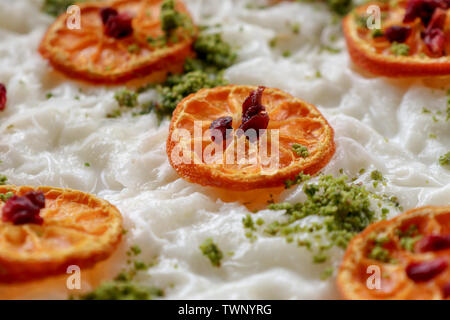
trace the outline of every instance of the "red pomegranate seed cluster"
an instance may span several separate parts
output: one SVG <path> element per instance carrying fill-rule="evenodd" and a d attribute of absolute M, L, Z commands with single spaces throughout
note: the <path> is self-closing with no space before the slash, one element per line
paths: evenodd
<path fill-rule="evenodd" d="M 422 35 L 423 40 L 427 47 L 433 55 L 440 56 L 444 55 L 445 40 L 445 36 L 443 30 L 445 24 L 446 14 L 446 10 L 440 9 L 442 8 L 437 8 L 434 13 L 425 31 Z"/>
<path fill-rule="evenodd" d="M 266 87 L 260 86 L 256 91 L 252 91 L 243 103 L 242 122 L 239 128 L 244 132 L 249 140 L 253 142 L 259 137 L 259 130 L 267 129 L 268 125 L 270 119 L 265 107 L 262 104 L 262 95 Z M 213 121 L 210 127 L 210 130 L 219 130 L 222 135 L 222 139 L 218 141 L 214 135 L 211 136 L 212 141 L 219 142 L 227 138 L 227 129 L 232 129 L 232 117 L 222 117 Z M 257 136 L 253 136 L 252 132 L 246 132 L 251 129 L 255 130 Z"/>
<path fill-rule="evenodd" d="M 215 134 L 211 136 L 212 141 L 219 143 L 225 140 L 228 136 L 229 130 L 227 133 L 227 129 L 230 130 L 232 129 L 232 117 L 228 116 L 226 117 L 222 117 L 217 119 L 213 121 L 210 127 L 210 130 L 218 130 L 221 134 L 218 138 Z"/>
<path fill-rule="evenodd" d="M 7 95 L 6 87 L 2 84 L 0 82 L 0 111 L 3 111 L 6 107 L 7 97 L 6 93 Z"/>
<path fill-rule="evenodd" d="M 450 0 L 410 0 L 407 2 L 405 16 L 403 22 L 407 23 L 413 21 L 417 18 L 420 18 L 425 26 L 427 26 L 435 10 L 438 8 L 446 9 L 450 7 Z"/>
<path fill-rule="evenodd" d="M 417 18 L 420 18 L 426 29 L 421 35 L 422 38 L 426 46 L 433 56 L 439 57 L 444 55 L 445 41 L 445 36 L 443 30 L 446 17 L 446 10 L 450 8 L 450 0 L 409 0 L 407 3 L 405 16 L 403 22 L 407 23 L 412 22 Z"/>
<path fill-rule="evenodd" d="M 265 87 L 261 86 L 255 91 L 252 91 L 243 103 L 242 122 L 239 128 L 245 132 L 250 129 L 255 129 L 257 138 L 259 135 L 259 130 L 267 129 L 268 125 L 270 119 L 265 107 L 262 104 L 262 97 Z M 252 137 L 249 137 L 250 140 L 253 140 Z"/>
<path fill-rule="evenodd" d="M 2 222 L 10 222 L 15 225 L 30 224 L 34 224 L 43 225 L 43 218 L 39 214 L 41 209 L 45 207 L 45 195 L 41 192 L 32 191 L 27 193 L 23 196 L 18 196 L 16 195 L 8 199 L 3 207 L 2 214 Z"/>
<path fill-rule="evenodd" d="M 129 14 L 125 13 L 118 13 L 118 11 L 113 8 L 109 7 L 105 7 L 100 10 L 100 14 L 104 27 L 104 31 L 105 35 L 118 39 L 126 37 L 133 33 L 132 23 L 131 25 L 132 18 Z"/>

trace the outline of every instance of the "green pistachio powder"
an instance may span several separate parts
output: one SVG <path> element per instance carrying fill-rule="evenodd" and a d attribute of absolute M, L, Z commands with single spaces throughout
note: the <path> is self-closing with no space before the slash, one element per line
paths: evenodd
<path fill-rule="evenodd" d="M 255 222 L 250 214 L 243 218 L 243 226 L 247 237 L 252 241 L 256 240 L 257 236 L 284 237 L 288 243 L 294 243 L 311 251 L 314 263 L 324 263 L 327 259 L 326 251 L 335 246 L 345 249 L 352 238 L 373 222 L 385 218 L 391 207 L 397 210 L 402 210 L 396 198 L 370 192 L 361 184 L 355 184 L 344 175 L 337 177 L 326 175 L 317 176 L 316 182 L 310 182 L 311 176 L 301 173 L 293 179 L 284 182 L 287 189 L 295 185 L 303 184 L 303 191 L 307 198 L 304 202 L 293 203 L 273 203 L 268 206 L 269 210 L 283 211 L 284 215 L 279 220 L 267 223 L 260 217 Z M 158 94 L 158 100 L 142 105 L 140 111 L 132 114 L 137 115 L 155 112 L 159 119 L 170 116 L 177 105 L 184 97 L 203 88 L 210 88 L 227 84 L 222 75 L 223 71 L 235 62 L 236 56 L 230 45 L 223 41 L 220 34 L 204 33 L 205 28 L 200 33 L 194 45 L 196 58 L 185 61 L 183 74 L 177 75 L 170 75 L 163 84 L 144 86 L 135 92 L 124 89 L 116 92 L 115 98 L 120 108 L 135 108 L 139 106 L 138 95 L 147 90 L 154 88 Z M 114 280 L 103 283 L 92 292 L 73 298 L 93 300 L 98 299 L 138 299 L 143 300 L 161 297 L 165 294 L 161 289 L 143 286 L 134 281 L 136 275 L 152 266 L 136 259 L 141 252 L 140 247 L 134 246 L 128 251 L 130 267 L 119 274 Z M 161 21 L 165 36 L 158 39 L 147 39 L 151 45 L 165 45 L 169 41 L 174 42 L 178 41 L 176 30 L 182 28 L 192 31 L 192 26 L 186 16 L 176 11 L 173 0 L 165 0 L 162 5 Z M 214 267 L 220 267 L 224 256 L 218 245 L 209 237 L 198 248 Z M 390 240 L 385 237 L 374 235 L 370 238 L 374 246 L 369 255 L 372 259 L 387 262 L 394 262 L 389 253 L 383 246 Z M 74 2 L 70 0 L 44 0 L 43 11 L 54 16 L 58 15 Z M 406 231 L 397 233 L 403 248 L 407 250 L 413 250 L 414 244 L 420 238 L 413 226 Z M 323 0 L 335 14 L 345 15 L 352 7 L 352 0 Z M 380 171 L 376 170 L 370 173 L 374 188 L 385 180 Z M 394 43 L 391 49 L 395 55 L 407 55 L 409 48 Z M 308 149 L 300 144 L 293 146 L 293 150 L 297 155 L 305 158 L 309 156 Z M 440 157 L 439 162 L 442 166 L 450 166 L 450 152 Z M 333 267 L 327 267 L 320 278 L 325 280 L 334 273 Z M 311 216 L 319 217 L 320 222 L 302 224 L 302 220 Z M 6 201 L 13 193 L 0 194 L 0 201 Z M 122 111 L 118 109 L 107 117 L 119 117 Z M 6 184 L 7 178 L 0 174 L 0 184 Z M 315 241 L 305 240 L 304 234 L 310 234 Z M 315 2 L 311 0 L 298 0 L 298 2 Z M 373 202 L 378 202 L 378 207 L 374 209 Z M 450 115 L 450 97 L 447 112 Z M 134 48 L 130 53 L 138 51 Z M 365 173 L 363 168 L 359 174 Z"/>
<path fill-rule="evenodd" d="M 129 266 L 116 276 L 113 280 L 104 282 L 94 290 L 85 294 L 77 296 L 70 296 L 70 299 L 91 300 L 149 300 L 164 296 L 164 291 L 158 288 L 140 285 L 135 279 L 135 278 L 140 272 L 145 271 L 156 263 L 154 262 L 147 264 L 136 259 L 142 252 L 138 246 L 132 246 L 126 254 L 131 258 L 126 262 Z"/>
<path fill-rule="evenodd" d="M 42 7 L 42 11 L 48 14 L 56 17 L 57 16 L 64 12 L 69 6 L 76 2 L 83 2 L 83 0 L 74 1 L 72 0 L 45 0 Z"/>
<path fill-rule="evenodd" d="M 300 144 L 294 143 L 292 146 L 293 151 L 299 156 L 305 158 L 309 156 L 309 152 L 306 146 L 304 146 Z"/>
<path fill-rule="evenodd" d="M 140 113 L 134 113 L 134 115 L 140 115 L 149 113 L 154 111 L 160 121 L 165 117 L 170 117 L 180 101 L 187 96 L 198 91 L 203 88 L 211 88 L 228 84 L 222 75 L 223 70 L 232 65 L 235 61 L 237 57 L 229 44 L 223 41 L 220 34 L 208 34 L 203 31 L 198 36 L 193 46 L 197 58 L 190 58 L 186 60 L 182 74 L 169 75 L 164 83 L 157 85 L 150 84 L 138 89 L 136 93 L 125 90 L 119 92 L 115 97 L 118 103 L 119 107 L 126 107 L 133 108 L 138 105 L 137 98 L 138 94 L 150 89 L 156 89 L 158 97 L 157 101 L 152 101 L 142 105 Z M 155 39 L 148 39 L 149 43 L 157 45 L 166 45 L 167 41 L 176 42 L 179 40 L 176 31 L 181 28 L 190 32 L 193 30 L 192 24 L 186 15 L 180 13 L 175 10 L 175 4 L 173 0 L 166 0 L 162 3 L 161 14 L 161 24 L 165 34 L 163 38 Z M 110 117 L 116 117 L 121 115 L 120 108 L 107 116 Z"/>
<path fill-rule="evenodd" d="M 387 207 L 395 208 L 400 207 L 395 198 L 385 195 L 378 195 L 367 190 L 363 185 L 350 182 L 347 176 L 343 175 L 336 177 L 329 175 L 322 175 L 317 177 L 317 182 L 307 182 L 312 177 L 300 173 L 295 179 L 286 184 L 286 188 L 303 183 L 303 191 L 307 198 L 304 202 L 293 203 L 273 203 L 267 207 L 272 210 L 280 210 L 285 212 L 281 219 L 267 224 L 256 223 L 258 229 L 249 214 L 243 221 L 244 227 L 247 231 L 246 236 L 251 239 L 255 239 L 253 232 L 258 230 L 261 235 L 284 237 L 288 243 L 296 243 L 299 247 L 304 247 L 314 253 L 313 262 L 320 263 L 327 261 L 326 251 L 335 246 L 345 249 L 352 238 L 373 222 L 385 218 L 390 211 Z M 319 222 L 302 223 L 304 219 L 311 216 L 319 217 Z M 310 234 L 315 241 L 305 240 L 305 234 Z M 375 210 L 373 202 L 378 202 L 378 206 Z"/>
<path fill-rule="evenodd" d="M 222 252 L 217 245 L 218 244 L 215 244 L 211 238 L 209 238 L 205 240 L 203 244 L 199 247 L 203 254 L 204 255 L 209 259 L 213 267 L 220 267 L 221 265 L 221 261 L 223 257 L 223 253 Z"/>
<path fill-rule="evenodd" d="M 380 235 L 373 233 L 368 236 L 369 245 L 373 246 L 372 247 L 368 255 L 369 258 L 385 263 L 396 264 L 397 260 L 391 257 L 391 253 L 389 251 L 385 246 L 391 242 L 392 240 L 388 237 L 382 234 Z M 414 247 L 416 242 L 423 237 L 418 232 L 418 227 L 415 225 L 411 225 L 404 231 L 397 229 L 395 230 L 395 234 L 400 241 L 400 246 L 405 250 L 412 252 L 414 251 Z"/>

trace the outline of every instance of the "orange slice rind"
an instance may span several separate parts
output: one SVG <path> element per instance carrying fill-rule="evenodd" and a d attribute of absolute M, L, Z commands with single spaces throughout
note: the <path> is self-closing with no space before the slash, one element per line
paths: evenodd
<path fill-rule="evenodd" d="M 172 117 L 167 145 L 167 153 L 172 166 L 180 176 L 191 182 L 207 186 L 212 186 L 234 190 L 247 190 L 282 186 L 286 180 L 292 179 L 301 172 L 305 174 L 315 174 L 327 164 L 335 152 L 334 131 L 316 107 L 278 89 L 266 88 L 262 97 L 262 103 L 265 107 L 270 118 L 266 134 L 258 140 L 266 139 L 267 143 L 266 153 L 269 158 L 273 154 L 278 153 L 278 163 L 274 166 L 260 157 L 260 153 L 256 152 L 255 162 L 238 162 L 239 142 L 245 145 L 245 156 L 249 154 L 254 145 L 243 136 L 232 135 L 232 142 L 225 145 L 221 153 L 217 152 L 217 161 L 206 161 L 205 155 L 214 145 L 208 132 L 211 122 L 222 117 L 233 117 L 232 130 L 237 130 L 241 123 L 243 102 L 256 87 L 250 86 L 229 85 L 210 89 L 203 89 L 183 99 L 178 105 Z M 309 153 L 306 158 L 295 153 L 293 149 L 294 143 L 307 147 Z M 203 136 L 196 137 L 196 125 L 202 132 Z M 181 154 L 183 161 L 177 158 Z M 275 146 L 272 150 L 272 141 Z"/>
<path fill-rule="evenodd" d="M 68 266 L 75 265 L 81 268 L 87 268 L 110 256 L 120 242 L 123 230 L 121 214 L 115 207 L 107 202 L 92 195 L 75 190 L 47 187 L 9 186 L 0 186 L 0 193 L 12 192 L 20 197 L 30 191 L 40 191 L 44 193 L 46 199 L 45 208 L 41 209 L 40 214 L 44 221 L 43 225 L 31 224 L 14 225 L 10 222 L 0 221 L 0 282 L 10 283 L 38 279 L 53 275 L 65 273 Z M 5 203 L 0 201 L 0 213 Z"/>
<path fill-rule="evenodd" d="M 371 225 L 353 239 L 349 244 L 338 274 L 337 281 L 338 287 L 343 297 L 347 299 L 441 299 L 450 298 L 450 296 L 446 296 L 445 291 L 450 289 L 450 247 L 432 251 L 422 251 L 418 248 L 423 238 L 438 235 L 446 235 L 447 243 L 450 236 L 450 206 L 442 207 L 434 207 L 430 206 L 414 209 L 406 212 L 389 221 L 382 221 Z M 407 270 L 413 264 L 433 262 L 443 263 L 443 267 L 437 271 L 428 279 L 420 281 L 408 274 Z M 374 255 L 375 241 L 379 241 L 383 239 L 375 250 L 386 250 L 381 260 Z M 416 230 L 410 234 L 406 237 L 408 230 Z M 374 276 L 379 278 L 378 288 Z M 415 239 L 408 247 L 407 243 L 413 239 Z M 375 274 L 376 270 L 380 270 L 380 274 Z M 422 268 L 421 272 L 428 272 Z"/>
<path fill-rule="evenodd" d="M 192 54 L 192 45 L 194 38 L 194 29 L 189 31 L 182 28 L 176 29 L 177 42 L 170 42 L 166 45 L 150 44 L 147 38 L 156 39 L 164 35 L 159 17 L 163 0 L 117 0 L 111 1 L 76 4 L 80 9 L 80 29 L 73 29 L 68 27 L 68 20 L 74 19 L 67 12 L 59 16 L 54 23 L 50 26 L 40 44 L 39 51 L 44 58 L 48 59 L 53 67 L 70 77 L 97 83 L 121 83 L 157 72 L 178 70 L 183 65 L 186 58 Z M 105 35 L 100 10 L 105 7 L 111 7 L 121 13 L 127 13 L 133 17 L 132 22 L 133 31 L 132 35 L 118 39 Z M 192 18 L 182 1 L 176 0 L 176 10 L 185 15 L 192 23 Z"/>

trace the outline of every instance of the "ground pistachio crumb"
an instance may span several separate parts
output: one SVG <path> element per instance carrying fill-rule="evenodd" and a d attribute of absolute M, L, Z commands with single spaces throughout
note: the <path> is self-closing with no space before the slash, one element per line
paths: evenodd
<path fill-rule="evenodd" d="M 14 196 L 14 193 L 10 191 L 3 194 L 0 194 L 0 201 L 5 202 L 10 198 Z"/>
<path fill-rule="evenodd" d="M 383 181 L 384 179 L 382 173 L 378 170 L 373 170 L 370 175 L 372 180 L 379 181 Z"/>
<path fill-rule="evenodd" d="M 263 225 L 265 223 L 263 219 L 261 218 L 259 218 L 256 220 L 256 224 L 259 226 Z"/>
<path fill-rule="evenodd" d="M 367 29 L 367 22 L 368 16 L 364 14 L 359 14 L 355 12 L 354 11 L 353 16 L 354 20 L 356 24 L 358 27 L 363 29 Z"/>
<path fill-rule="evenodd" d="M 334 268 L 333 267 L 329 267 L 325 269 L 320 276 L 320 279 L 324 281 L 328 279 L 332 276 L 334 272 Z"/>
<path fill-rule="evenodd" d="M 161 11 L 160 15 L 161 27 L 165 34 L 165 41 L 169 40 L 174 43 L 175 43 L 179 40 L 177 34 L 174 32 L 180 27 L 192 33 L 193 29 L 192 23 L 187 15 L 176 10 L 175 4 L 175 0 L 164 0 L 161 6 Z"/>
<path fill-rule="evenodd" d="M 135 44 L 132 44 L 128 46 L 127 49 L 129 53 L 135 53 L 139 52 L 140 48 L 139 45 Z"/>
<path fill-rule="evenodd" d="M 379 261 L 384 262 L 389 262 L 391 259 L 390 255 L 388 250 L 379 246 L 375 246 L 371 251 L 369 254 L 369 258 Z"/>
<path fill-rule="evenodd" d="M 245 7 L 247 9 L 261 10 L 269 7 L 267 6 L 269 5 L 262 5 L 249 2 L 249 3 L 246 4 Z"/>
<path fill-rule="evenodd" d="M 137 245 L 134 245 L 130 247 L 130 251 L 129 252 L 134 255 L 136 256 L 140 254 L 142 252 L 141 248 Z"/>
<path fill-rule="evenodd" d="M 295 23 L 291 25 L 291 29 L 294 34 L 299 34 L 300 32 L 300 25 L 299 23 Z"/>
<path fill-rule="evenodd" d="M 323 263 L 327 261 L 328 257 L 328 256 L 322 253 L 320 253 L 318 254 L 313 256 L 313 262 L 319 264 L 319 263 Z"/>
<path fill-rule="evenodd" d="M 164 296 L 164 292 L 162 289 L 150 286 L 145 286 L 136 282 L 134 277 L 140 272 L 146 270 L 155 264 L 155 262 L 148 264 L 141 261 L 134 261 L 130 260 L 130 263 L 133 262 L 132 267 L 119 273 L 113 280 L 104 282 L 92 291 L 78 296 L 71 296 L 70 299 L 89 300 L 150 300 Z M 142 250 L 137 246 L 135 245 L 129 248 L 128 255 L 138 256 Z"/>
<path fill-rule="evenodd" d="M 256 230 L 254 224 L 254 222 L 250 214 L 247 214 L 242 220 L 244 228 L 252 230 Z"/>
<path fill-rule="evenodd" d="M 200 33 L 193 46 L 196 53 L 197 57 L 193 59 L 187 59 L 184 65 L 184 73 L 179 75 L 170 75 L 164 83 L 156 86 L 156 89 L 159 95 L 159 101 L 151 106 L 149 110 L 154 111 L 160 120 L 166 116 L 170 116 L 180 101 L 187 96 L 204 88 L 213 88 L 219 86 L 227 85 L 229 82 L 224 79 L 222 74 L 224 69 L 232 65 L 235 61 L 237 56 L 229 44 L 224 41 L 219 33 L 209 34 L 211 33 Z"/>
<path fill-rule="evenodd" d="M 286 58 L 290 57 L 292 54 L 293 53 L 289 50 L 285 50 L 284 52 L 283 50 L 282 56 Z"/>
<path fill-rule="evenodd" d="M 168 116 L 170 117 L 178 104 L 183 98 L 204 88 L 213 88 L 219 86 L 227 85 L 229 83 L 223 77 L 223 71 L 232 65 L 236 60 L 237 56 L 230 44 L 224 41 L 220 33 L 211 33 L 205 28 L 201 29 L 193 45 L 195 53 L 195 58 L 189 58 L 185 61 L 182 74 L 173 74 L 168 76 L 165 82 L 157 85 L 149 84 L 138 89 L 135 93 L 141 93 L 149 89 L 155 89 L 158 94 L 158 98 L 143 105 L 141 112 L 134 112 L 133 116 L 147 114 L 151 112 L 155 113 L 159 121 Z M 164 24 L 169 33 L 179 24 L 173 20 L 179 19 L 177 18 L 173 8 L 173 0 L 165 0 L 163 4 L 166 15 Z M 163 35 L 162 37 L 148 39 L 150 44 L 161 45 L 167 43 L 167 38 Z M 120 110 L 108 115 L 108 117 L 114 118 L 121 115 Z M 132 106 L 137 105 L 137 99 L 131 96 Z M 130 106 L 125 96 L 121 105 Z M 182 26 L 186 29 L 186 24 Z"/>
<path fill-rule="evenodd" d="M 223 257 L 223 253 L 222 252 L 216 244 L 214 243 L 212 238 L 208 238 L 199 247 L 202 253 L 210 260 L 211 264 L 215 267 L 220 267 L 221 265 L 221 261 Z"/>
<path fill-rule="evenodd" d="M 248 230 L 245 232 L 245 236 L 252 242 L 256 240 L 257 238 L 253 231 L 256 231 L 255 223 L 251 216 L 250 214 L 247 214 L 242 220 L 244 228 L 244 229 Z M 258 220 L 256 223 L 259 226 L 263 224 L 265 223 L 263 221 L 262 224 L 258 224 L 258 222 L 261 223 L 261 222 L 258 218 Z"/>
<path fill-rule="evenodd" d="M 449 166 L 450 164 L 450 151 L 448 152 L 444 155 L 442 155 L 439 159 L 439 164 L 442 166 Z"/>
<path fill-rule="evenodd" d="M 127 107 L 131 108 L 137 106 L 138 102 L 138 100 L 137 93 L 130 91 L 126 89 L 124 89 L 115 93 L 114 97 L 119 105 L 120 106 Z"/>
<path fill-rule="evenodd" d="M 139 284 L 130 281 L 118 280 L 111 281 L 105 282 L 92 291 L 79 297 L 80 300 L 151 300 L 155 298 L 164 296 L 164 293 L 162 289 L 151 287 L 145 287 Z"/>
<path fill-rule="evenodd" d="M 414 250 L 415 243 L 422 238 L 422 234 L 419 234 L 417 225 L 411 225 L 404 231 L 397 229 L 395 232 L 397 236 L 398 236 L 400 240 L 400 244 L 402 248 L 411 252 L 415 251 Z"/>
<path fill-rule="evenodd" d="M 374 29 L 373 31 L 372 29 L 371 36 L 374 38 L 380 37 L 384 36 L 384 34 L 382 30 L 380 29 Z"/>
<path fill-rule="evenodd" d="M 299 174 L 295 176 L 293 180 L 287 180 L 283 183 L 285 183 L 285 188 L 288 189 L 295 185 L 297 185 L 309 180 L 311 177 L 311 176 L 302 172 L 299 173 Z"/>
<path fill-rule="evenodd" d="M 161 98 L 161 102 L 155 109 L 161 114 L 171 114 L 181 100 L 190 94 L 198 91 L 203 88 L 212 88 L 218 86 L 228 84 L 221 76 L 217 77 L 214 77 L 203 71 L 197 70 L 181 75 L 171 75 L 164 84 L 157 86 L 157 91 Z"/>
<path fill-rule="evenodd" d="M 78 1 L 72 0 L 44 0 L 41 10 L 46 13 L 55 17 L 66 11 L 68 7 L 76 2 L 82 2 L 85 0 L 76 0 Z"/>
<path fill-rule="evenodd" d="M 114 110 L 110 113 L 107 114 L 106 117 L 111 119 L 120 117 L 122 114 L 121 110 L 117 109 Z"/>
<path fill-rule="evenodd" d="M 5 185 L 7 183 L 8 179 L 5 175 L 0 174 L 0 185 Z"/>
<path fill-rule="evenodd" d="M 390 48 L 391 53 L 395 55 L 396 56 L 408 56 L 410 51 L 410 47 L 406 44 L 402 43 L 393 42 Z"/>
<path fill-rule="evenodd" d="M 134 269 L 138 271 L 139 270 L 147 270 L 149 266 L 144 262 L 142 261 L 134 261 Z"/>
<path fill-rule="evenodd" d="M 299 156 L 305 158 L 309 156 L 309 152 L 307 147 L 297 143 L 294 143 L 292 146 L 293 151 Z"/>
<path fill-rule="evenodd" d="M 371 172 L 370 176 L 373 181 L 374 179 L 373 186 L 374 188 L 378 188 L 377 187 L 379 183 L 379 182 L 383 182 L 383 184 L 385 184 L 383 175 L 382 174 L 379 170 L 375 170 Z"/>
<path fill-rule="evenodd" d="M 388 250 L 383 246 L 391 241 L 390 240 L 389 238 L 385 236 L 378 236 L 375 234 L 373 234 L 369 236 L 369 240 L 373 243 L 373 247 L 369 253 L 368 256 L 370 259 L 377 260 L 377 261 L 389 263 L 394 261 L 391 256 L 389 250 Z"/>
<path fill-rule="evenodd" d="M 351 239 L 371 223 L 381 218 L 381 214 L 377 215 L 371 208 L 371 199 L 375 199 L 374 195 L 366 190 L 364 186 L 350 183 L 345 175 L 334 177 L 330 175 L 319 176 L 318 183 L 307 183 L 303 184 L 303 190 L 307 198 L 304 202 L 271 204 L 268 208 L 272 210 L 285 210 L 286 214 L 279 221 L 275 221 L 266 226 L 264 232 L 269 235 L 276 236 L 292 237 L 296 234 L 303 233 L 310 234 L 315 237 L 314 245 L 308 240 L 297 240 L 297 244 L 310 249 L 314 246 L 318 253 L 313 257 L 316 263 L 324 262 L 324 252 L 334 246 L 346 248 Z M 299 223 L 302 219 L 313 215 L 324 218 L 319 222 L 313 222 L 306 226 Z"/>
<path fill-rule="evenodd" d="M 227 68 L 232 65 L 235 61 L 237 57 L 236 53 L 234 53 L 231 47 L 227 42 L 223 41 L 221 34 L 219 33 L 210 34 L 206 33 L 200 33 L 194 44 L 194 49 L 197 55 L 200 60 L 205 62 L 208 66 L 214 66 L 217 70 L 221 70 Z"/>

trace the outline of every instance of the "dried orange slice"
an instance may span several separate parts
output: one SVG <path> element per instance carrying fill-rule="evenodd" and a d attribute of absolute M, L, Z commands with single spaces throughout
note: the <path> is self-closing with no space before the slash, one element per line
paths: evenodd
<path fill-rule="evenodd" d="M 54 68 L 69 76 L 98 83 L 115 83 L 124 82 L 138 77 L 145 76 L 157 71 L 175 69 L 183 64 L 187 56 L 192 54 L 192 47 L 194 31 L 179 27 L 175 32 L 175 37 L 165 44 L 148 42 L 148 39 L 158 39 L 165 35 L 161 27 L 160 16 L 162 0 L 120 0 L 107 2 L 77 4 L 80 8 L 80 29 L 73 28 L 73 16 L 65 13 L 58 17 L 54 23 L 50 26 L 41 43 L 39 50 L 43 57 L 48 59 Z M 124 37 L 117 38 L 106 35 L 100 11 L 104 7 L 109 7 L 121 14 L 125 14 L 131 17 L 132 34 Z M 176 0 L 174 8 L 192 22 L 190 15 L 182 1 Z"/>
<path fill-rule="evenodd" d="M 343 27 L 349 53 L 355 64 L 375 74 L 393 77 L 424 76 L 437 76 L 450 75 L 450 11 L 446 2 L 442 1 L 439 8 L 439 1 L 436 1 L 436 8 L 427 8 L 428 12 L 419 8 L 421 0 L 410 0 L 408 1 L 395 1 L 395 6 L 393 1 L 375 1 L 362 5 L 346 16 L 343 21 Z M 368 8 L 373 5 L 380 7 L 381 30 L 369 29 L 366 22 L 376 21 L 369 18 L 367 12 Z M 369 10 L 372 19 L 377 17 Z M 422 14 L 422 18 L 416 16 Z"/>
<path fill-rule="evenodd" d="M 22 196 L 31 191 L 41 191 L 45 197 L 45 208 L 41 209 L 40 215 L 43 219 L 43 224 L 27 224 L 15 225 L 10 222 L 0 221 L 0 282 L 11 283 L 21 281 L 26 281 L 66 272 L 66 268 L 71 265 L 76 265 L 82 268 L 92 267 L 98 261 L 106 259 L 115 249 L 121 239 L 122 231 L 122 219 L 119 211 L 112 205 L 89 194 L 73 190 L 47 187 L 9 186 L 0 186 L 0 194 L 11 192 L 18 196 Z M 0 214 L 5 204 L 0 201 Z"/>
<path fill-rule="evenodd" d="M 167 144 L 167 153 L 171 164 L 180 176 L 194 183 L 236 190 L 246 190 L 282 186 L 287 179 L 291 179 L 301 172 L 313 175 L 327 164 L 335 152 L 334 131 L 316 107 L 278 89 L 266 88 L 262 95 L 262 104 L 266 109 L 263 113 L 270 116 L 266 133 L 258 139 L 258 143 L 252 142 L 243 135 L 239 136 L 236 131 L 242 124 L 243 103 L 257 87 L 231 85 L 209 89 L 203 89 L 187 97 L 179 103 L 172 116 Z M 217 119 L 231 120 L 225 122 L 230 124 L 233 132 L 222 150 L 214 150 L 217 143 L 212 141 L 210 126 Z M 295 144 L 307 148 L 307 156 L 299 154 L 292 149 Z M 268 142 L 264 153 L 255 150 L 255 146 L 260 149 L 260 142 Z M 278 161 L 270 162 L 271 156 Z"/>
<path fill-rule="evenodd" d="M 338 286 L 343 296 L 348 299 L 450 299 L 450 206 L 442 207 L 433 207 L 429 206 L 411 210 L 389 221 L 382 221 L 371 225 L 351 241 L 344 257 L 337 279 Z"/>

